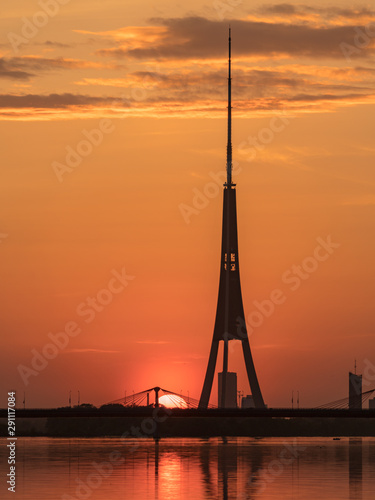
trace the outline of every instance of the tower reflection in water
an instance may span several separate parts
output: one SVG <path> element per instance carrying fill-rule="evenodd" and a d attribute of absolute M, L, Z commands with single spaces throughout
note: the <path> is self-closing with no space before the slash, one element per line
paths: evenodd
<path fill-rule="evenodd" d="M 363 468 L 363 447 L 362 438 L 350 438 L 349 441 L 349 496 L 350 500 L 362 500 L 363 496 L 362 494 Z"/>
<path fill-rule="evenodd" d="M 264 484 L 258 474 L 262 469 L 264 456 L 267 451 L 256 443 L 248 446 L 238 445 L 236 440 L 229 441 L 224 438 L 216 440 L 200 440 L 196 447 L 189 445 L 166 447 L 155 441 L 154 458 L 155 490 L 155 498 L 178 498 L 185 497 L 188 492 L 191 498 L 220 499 L 236 500 L 245 499 L 251 500 L 259 490 L 263 490 Z"/>

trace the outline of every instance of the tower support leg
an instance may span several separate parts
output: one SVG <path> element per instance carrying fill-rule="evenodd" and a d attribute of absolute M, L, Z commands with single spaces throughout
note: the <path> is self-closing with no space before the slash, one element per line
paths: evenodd
<path fill-rule="evenodd" d="M 206 374 L 199 404 L 198 409 L 207 409 L 209 400 L 212 388 L 215 369 L 217 358 L 218 353 L 219 341 L 217 340 L 213 340 L 212 343 L 209 358 Z"/>
<path fill-rule="evenodd" d="M 242 345 L 244 358 L 248 377 L 249 383 L 251 390 L 254 402 L 256 408 L 265 408 L 263 397 L 261 392 L 254 365 L 252 357 L 248 338 L 241 341 Z"/>

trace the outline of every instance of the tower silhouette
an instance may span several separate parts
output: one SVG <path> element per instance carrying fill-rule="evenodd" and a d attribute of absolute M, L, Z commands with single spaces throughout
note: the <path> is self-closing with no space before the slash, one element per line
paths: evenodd
<path fill-rule="evenodd" d="M 220 384 L 219 405 L 223 407 L 227 407 L 227 399 L 228 363 L 228 344 L 230 340 L 241 340 L 248 379 L 256 409 L 265 407 L 254 365 L 247 333 L 242 298 L 239 269 L 237 224 L 236 201 L 236 185 L 232 183 L 232 146 L 231 135 L 232 131 L 231 80 L 231 31 L 229 27 L 228 88 L 228 114 L 227 161 L 226 165 L 227 177 L 223 192 L 223 211 L 222 234 L 221 264 L 217 310 L 212 342 L 206 374 L 198 408 L 207 408 L 211 393 L 220 340 L 224 342 L 223 371 Z"/>

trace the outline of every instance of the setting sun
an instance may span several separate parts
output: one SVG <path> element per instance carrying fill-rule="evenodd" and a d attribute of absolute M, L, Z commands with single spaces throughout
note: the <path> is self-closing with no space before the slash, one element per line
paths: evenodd
<path fill-rule="evenodd" d="M 181 397 L 176 395 L 168 394 L 169 395 L 164 395 L 159 398 L 159 404 L 167 408 L 188 408 L 188 406 L 185 400 Z"/>

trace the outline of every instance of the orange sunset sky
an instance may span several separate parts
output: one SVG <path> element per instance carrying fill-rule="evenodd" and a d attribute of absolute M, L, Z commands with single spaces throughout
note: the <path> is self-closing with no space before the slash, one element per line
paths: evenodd
<path fill-rule="evenodd" d="M 54 0 L 42 2 L 20 0 L 2 5 L 0 56 L 1 215 L 0 220 L 1 309 L 0 404 L 4 408 L 9 390 L 16 390 L 19 406 L 26 391 L 26 407 L 48 407 L 68 404 L 69 389 L 76 404 L 79 389 L 82 402 L 101 404 L 156 385 L 199 398 L 207 363 L 216 312 L 221 239 L 222 187 L 226 148 L 227 24 L 232 26 L 233 74 L 233 151 L 237 188 L 240 269 L 246 318 L 277 288 L 285 299 L 249 333 L 253 357 L 265 401 L 269 406 L 290 406 L 292 390 L 300 392 L 300 406 L 315 406 L 348 396 L 348 370 L 370 373 L 365 390 L 375 386 L 375 357 L 374 264 L 375 174 L 375 12 L 373 4 L 346 0 L 333 4 L 322 1 L 267 3 L 236 0 L 179 2 L 138 0 Z M 22 378 L 20 371 L 32 368 L 32 360 L 68 323 L 74 335 L 45 366 Z M 289 282 L 296 266 L 310 266 L 320 238 L 326 242 L 329 235 L 336 248 L 294 287 Z M 238 373 L 240 389 L 249 394 L 240 345 L 231 341 L 229 368 Z M 217 402 L 216 377 L 211 400 Z M 99 298 L 105 306 L 89 305 Z"/>

